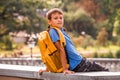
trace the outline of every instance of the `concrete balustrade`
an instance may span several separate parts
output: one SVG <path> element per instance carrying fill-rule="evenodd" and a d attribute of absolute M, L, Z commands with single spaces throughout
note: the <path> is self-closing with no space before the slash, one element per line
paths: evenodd
<path fill-rule="evenodd" d="M 40 58 L 31 58 L 33 59 L 29 58 L 0 58 L 0 63 L 3 64 L 8 64 L 19 65 L 23 65 L 36 66 L 44 66 L 44 65 L 41 60 Z M 102 64 L 101 65 L 110 69 L 110 71 L 120 71 L 120 59 L 108 58 L 88 58 L 89 60 L 97 62 L 98 64 Z"/>
<path fill-rule="evenodd" d="M 20 65 L 24 65 L 37 66 L 41 66 L 42 61 L 40 60 L 42 59 L 34 58 L 0 58 L 0 63 L 3 64 L 7 64 Z"/>
<path fill-rule="evenodd" d="M 38 71 L 41 69 L 43 69 L 43 67 L 33 66 L 17 65 L 4 64 L 0 64 L 0 80 L 120 80 L 120 72 L 83 72 L 72 74 L 66 74 L 66 75 L 62 73 L 57 73 L 45 72 L 41 75 L 39 75 Z"/>

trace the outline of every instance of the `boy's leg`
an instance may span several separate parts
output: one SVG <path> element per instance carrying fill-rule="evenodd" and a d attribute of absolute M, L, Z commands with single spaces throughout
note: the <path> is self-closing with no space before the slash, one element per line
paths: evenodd
<path fill-rule="evenodd" d="M 98 64 L 95 62 L 89 62 L 91 63 L 91 67 L 89 67 L 89 71 L 108 71 L 110 70 L 104 67 L 99 64 Z"/>
<path fill-rule="evenodd" d="M 99 71 L 109 71 L 109 70 L 105 68 L 100 65 L 99 65 L 94 62 L 88 60 L 84 58 L 82 61 L 73 71 L 78 72 L 86 72 Z"/>

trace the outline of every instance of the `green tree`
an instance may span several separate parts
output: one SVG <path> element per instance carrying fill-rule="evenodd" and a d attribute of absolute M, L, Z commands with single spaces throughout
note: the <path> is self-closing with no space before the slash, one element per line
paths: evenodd
<path fill-rule="evenodd" d="M 82 34 L 81 33 L 83 30 L 86 34 L 91 35 L 93 35 L 91 36 L 95 38 L 96 34 L 96 30 L 93 25 L 94 21 L 94 19 L 88 15 L 88 14 L 81 10 L 77 10 L 77 11 L 66 13 L 65 14 L 65 26 L 67 29 L 68 30 L 72 32 L 74 32 L 74 31 L 78 33 L 78 34 Z"/>
<path fill-rule="evenodd" d="M 39 6 L 41 5 L 37 3 L 37 0 L 36 1 L 35 3 L 35 1 L 31 1 L 27 0 L 26 1 L 22 0 L 11 0 L 13 1 L 8 1 L 6 5 L 5 5 L 3 10 L 1 11 L 0 24 L 2 24 L 2 26 L 7 30 L 3 32 L 7 34 L 11 31 L 15 32 L 14 31 L 26 30 L 28 33 L 33 32 L 37 32 L 42 30 L 43 26 L 43 23 L 45 27 L 46 26 L 45 19 L 41 16 L 36 13 L 36 10 L 41 7 L 41 8 L 45 7 L 43 5 Z M 5 34 L 1 35 L 2 36 Z"/>
<path fill-rule="evenodd" d="M 109 35 L 109 39 L 113 38 L 112 37 L 112 34 L 115 27 L 114 28 L 115 18 L 119 15 L 117 13 L 120 7 L 119 4 L 120 6 L 120 1 L 118 0 L 102 0 L 104 1 L 98 0 L 94 0 L 99 3 L 99 5 L 101 12 L 102 13 L 107 16 L 108 22 L 107 26 L 106 27 L 107 31 L 108 30 Z"/>
<path fill-rule="evenodd" d="M 108 33 L 105 28 L 102 28 L 100 32 L 99 32 L 97 37 L 97 41 L 99 45 L 106 46 L 108 41 Z"/>
<path fill-rule="evenodd" d="M 9 37 L 4 39 L 4 36 L 6 36 L 10 33 L 8 32 L 17 32 L 22 30 L 26 30 L 29 33 L 33 32 L 36 33 L 41 31 L 47 27 L 45 18 L 43 18 L 43 15 L 37 13 L 36 11 L 38 8 L 43 10 L 44 6 L 44 4 L 38 0 L 34 1 L 36 0 L 33 1 L 33 0 L 32 1 L 28 0 L 5 0 L 0 3 L 1 4 L 0 7 L 0 42 L 2 43 L 3 40 L 4 45 L 8 46 L 8 48 L 6 46 L 6 49 L 13 49 L 11 47 L 11 40 L 10 42 Z M 7 45 L 10 44 L 10 46 Z"/>

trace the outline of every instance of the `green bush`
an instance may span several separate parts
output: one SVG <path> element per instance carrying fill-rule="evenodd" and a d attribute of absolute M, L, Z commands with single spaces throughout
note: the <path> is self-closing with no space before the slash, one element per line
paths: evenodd
<path fill-rule="evenodd" d="M 103 53 L 98 56 L 101 58 L 105 58 L 105 53 L 104 55 Z"/>
<path fill-rule="evenodd" d="M 97 52 L 93 54 L 93 58 L 114 58 L 113 54 L 111 53 L 113 52 L 105 53 L 97 53 Z"/>
<path fill-rule="evenodd" d="M 110 53 L 107 53 L 106 57 L 109 58 L 114 58 L 113 54 L 111 53 L 113 52 L 108 52 Z"/>
<path fill-rule="evenodd" d="M 120 58 L 120 51 L 119 49 L 116 53 L 116 58 Z"/>
<path fill-rule="evenodd" d="M 96 51 L 93 55 L 93 58 L 98 58 L 98 53 Z"/>
<path fill-rule="evenodd" d="M 5 36 L 4 35 L 1 39 L 0 46 L 2 47 L 0 49 L 3 50 L 12 50 L 13 49 L 12 45 L 12 41 L 9 35 Z"/>

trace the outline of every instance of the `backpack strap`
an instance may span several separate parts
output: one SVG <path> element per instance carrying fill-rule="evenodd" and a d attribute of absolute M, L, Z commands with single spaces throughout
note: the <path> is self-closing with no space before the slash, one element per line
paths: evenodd
<path fill-rule="evenodd" d="M 60 42 L 63 47 L 66 45 L 66 41 L 64 36 L 60 29 L 56 28 L 53 29 L 56 29 L 58 33 L 60 38 Z"/>
<path fill-rule="evenodd" d="M 65 48 L 66 44 L 66 41 L 64 36 L 62 32 L 59 28 L 55 27 L 52 27 L 49 25 L 47 30 L 49 34 L 49 32 L 50 28 L 52 28 L 56 30 L 60 39 L 60 43 L 63 48 Z M 64 28 L 64 30 L 65 30 L 65 29 Z M 66 51 L 66 50 L 65 49 L 65 51 Z"/>
<path fill-rule="evenodd" d="M 52 28 L 56 30 L 58 34 L 60 39 L 60 43 L 63 48 L 66 44 L 66 41 L 63 34 L 59 28 L 53 27 Z"/>

